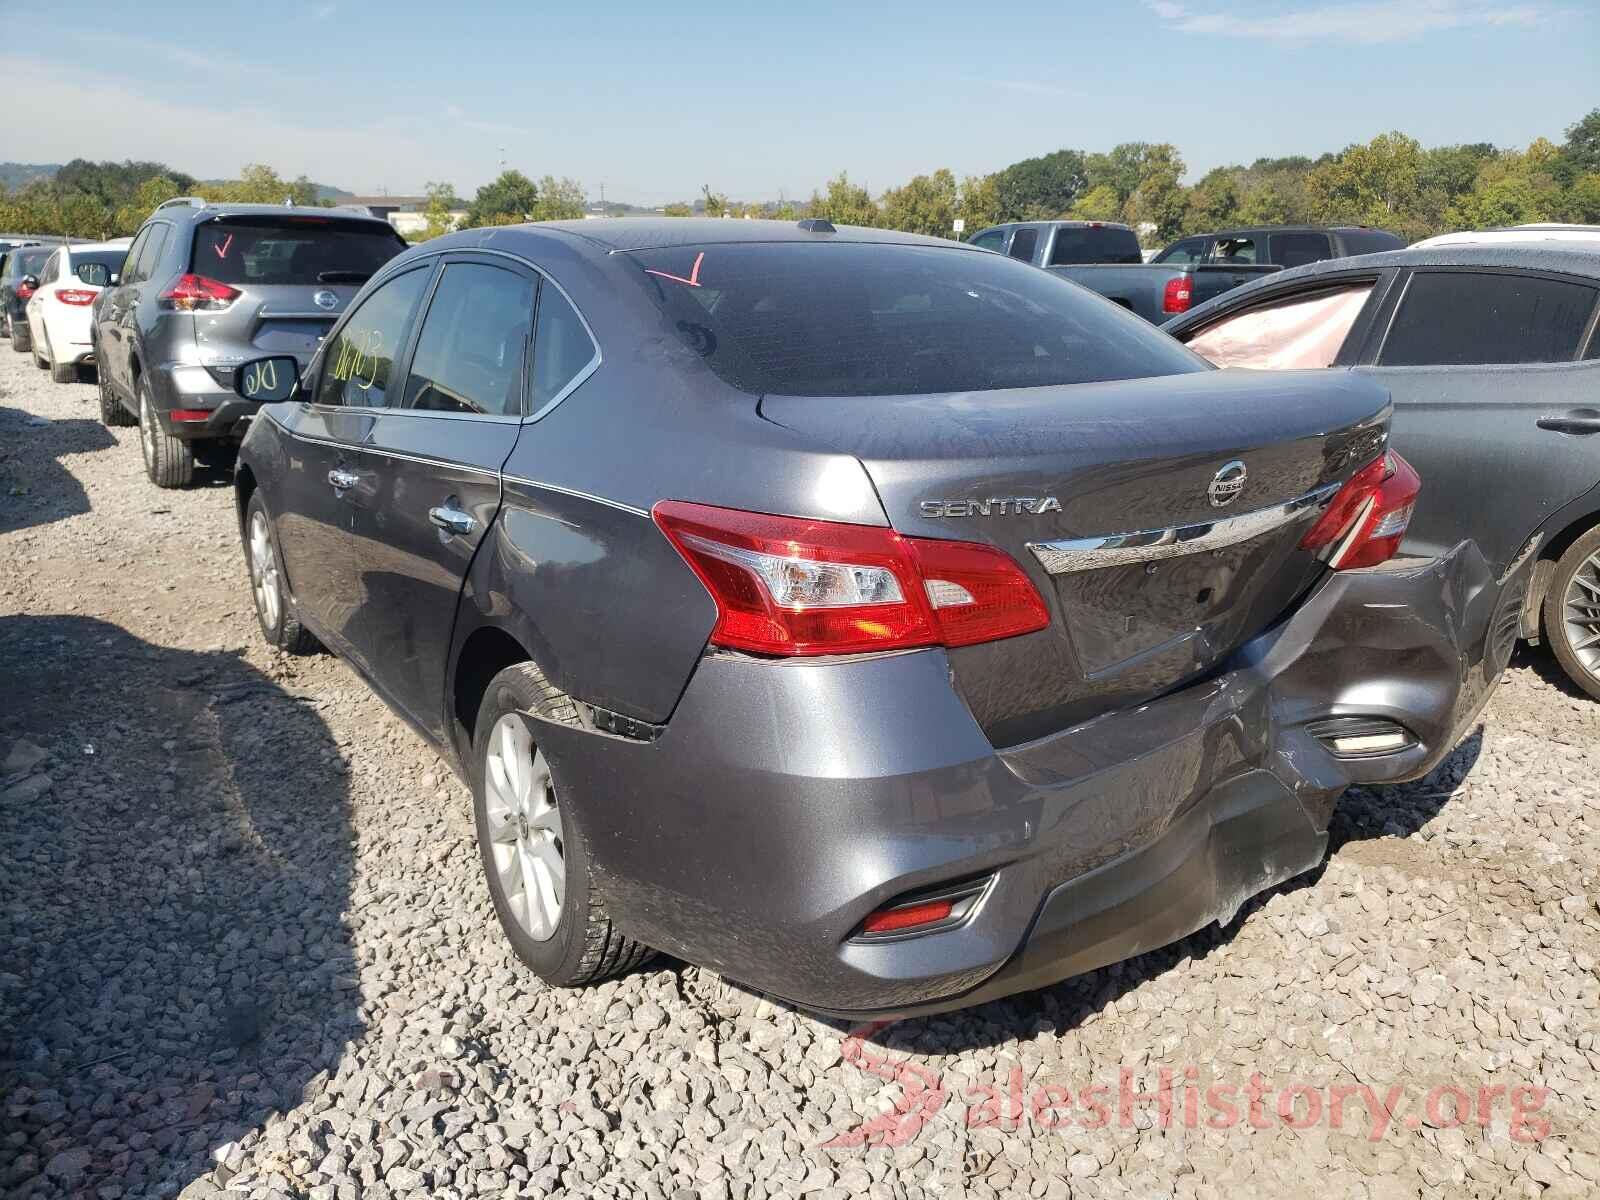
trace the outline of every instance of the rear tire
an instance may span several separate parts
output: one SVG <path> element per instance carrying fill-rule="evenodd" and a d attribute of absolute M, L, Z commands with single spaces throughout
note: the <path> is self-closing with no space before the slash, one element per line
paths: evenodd
<path fill-rule="evenodd" d="M 623 973 L 646 961 L 654 951 L 621 933 L 613 924 L 593 875 L 575 797 L 559 786 L 536 742 L 540 723 L 521 714 L 534 711 L 554 721 L 577 724 L 578 716 L 573 701 L 547 682 L 535 664 L 521 663 L 500 671 L 489 684 L 476 721 L 470 767 L 480 854 L 495 912 L 516 956 L 546 982 L 559 987 L 585 986 Z M 540 863 L 560 864 L 559 898 L 545 890 L 552 876 L 535 877 Z"/>
<path fill-rule="evenodd" d="M 141 378 L 137 386 L 139 395 L 141 443 L 147 475 L 156 486 L 163 488 L 176 488 L 186 486 L 192 482 L 194 466 L 193 451 L 188 443 L 165 432 L 161 427 L 151 400 L 147 382 Z"/>
<path fill-rule="evenodd" d="M 25 319 L 20 323 L 9 319 L 11 328 L 11 340 L 13 352 L 26 353 L 32 349 L 31 334 Z"/>
<path fill-rule="evenodd" d="M 276 543 L 271 518 L 258 491 L 252 495 L 246 507 L 244 531 L 244 548 L 251 582 L 253 602 L 263 636 L 269 645 L 298 656 L 316 653 L 320 644 L 298 619 L 286 587 L 286 577 Z"/>
<path fill-rule="evenodd" d="M 125 407 L 112 389 L 107 379 L 105 368 L 97 358 L 96 373 L 101 422 L 108 427 L 127 427 L 137 424 L 137 420 Z"/>
<path fill-rule="evenodd" d="M 1544 634 L 1561 667 L 1573 681 L 1591 697 L 1600 700 L 1600 525 L 1586 533 L 1570 546 L 1558 562 L 1551 576 L 1543 607 Z"/>

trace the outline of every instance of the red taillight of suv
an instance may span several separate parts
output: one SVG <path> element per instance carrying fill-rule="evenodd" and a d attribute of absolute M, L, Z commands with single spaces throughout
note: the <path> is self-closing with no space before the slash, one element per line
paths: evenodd
<path fill-rule="evenodd" d="M 1171 314 L 1187 312 L 1192 304 L 1192 277 L 1188 275 L 1181 275 L 1167 281 L 1163 291 L 1162 311 Z"/>
<path fill-rule="evenodd" d="M 19 282 L 15 288 L 15 295 L 20 300 L 27 300 L 31 298 L 36 290 L 34 286 Z"/>
<path fill-rule="evenodd" d="M 1050 619 L 1044 602 L 1021 568 L 1003 552 L 981 544 L 907 537 L 889 528 L 762 514 L 678 501 L 662 501 L 652 511 L 656 523 L 712 595 L 719 614 L 710 638 L 715 645 L 763 654 L 805 657 L 935 645 L 962 646 L 1019 635 L 1044 628 Z"/>
<path fill-rule="evenodd" d="M 70 305 L 83 306 L 91 304 L 98 293 L 93 290 L 59 288 L 54 291 L 55 298 L 62 303 Z"/>
<path fill-rule="evenodd" d="M 186 273 L 178 277 L 159 297 L 164 306 L 180 311 L 213 311 L 227 308 L 241 293 L 238 289 L 201 275 Z"/>
<path fill-rule="evenodd" d="M 1400 454 L 1390 451 L 1356 473 L 1337 494 L 1301 544 L 1303 549 L 1321 551 L 1333 570 L 1375 566 L 1395 556 L 1406 533 L 1421 486 L 1420 476 Z"/>

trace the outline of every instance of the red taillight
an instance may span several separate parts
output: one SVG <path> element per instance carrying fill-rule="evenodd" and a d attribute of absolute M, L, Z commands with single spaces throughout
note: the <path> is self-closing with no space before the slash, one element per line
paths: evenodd
<path fill-rule="evenodd" d="M 1357 472 L 1336 495 L 1323 514 L 1301 542 L 1302 549 L 1324 551 L 1330 566 L 1337 570 L 1373 566 L 1391 559 L 1398 551 L 1407 530 L 1422 481 L 1416 472 L 1400 454 L 1390 451 Z"/>
<path fill-rule="evenodd" d="M 1048 610 L 1021 568 L 1003 552 L 981 544 L 905 537 L 892 529 L 755 513 L 677 501 L 657 503 L 652 517 L 715 599 L 719 616 L 709 639 L 716 645 L 758 653 L 791 656 L 838 654 L 933 645 L 961 646 L 1033 632 L 1049 624 Z"/>
<path fill-rule="evenodd" d="M 91 304 L 98 293 L 92 290 L 58 288 L 53 292 L 56 299 L 65 304 L 81 306 Z"/>
<path fill-rule="evenodd" d="M 228 285 L 201 275 L 187 273 L 178 277 L 160 296 L 160 300 L 177 311 L 206 311 L 224 309 L 241 294 L 239 290 Z"/>
<path fill-rule="evenodd" d="M 24 283 L 18 283 L 15 289 L 15 293 L 18 299 L 25 300 L 29 299 L 34 293 L 36 289 L 32 286 Z"/>
<path fill-rule="evenodd" d="M 1181 275 L 1169 280 L 1166 284 L 1163 292 L 1162 311 L 1166 313 L 1182 313 L 1188 311 L 1192 303 L 1192 276 Z"/>
<path fill-rule="evenodd" d="M 878 934 L 899 931 L 948 920 L 954 911 L 954 899 L 936 899 L 875 911 L 864 919 L 861 926 L 861 933 Z"/>

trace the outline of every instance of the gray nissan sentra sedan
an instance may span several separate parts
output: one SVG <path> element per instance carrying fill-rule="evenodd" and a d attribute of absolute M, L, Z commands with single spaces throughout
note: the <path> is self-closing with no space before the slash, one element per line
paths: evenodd
<path fill-rule="evenodd" d="M 631 967 L 656 947 L 821 1012 L 887 1016 L 957 1007 L 1054 981 L 1175 940 L 1322 860 L 1332 806 L 1347 785 L 1415 779 L 1439 763 L 1480 709 L 1509 656 L 1528 563 L 1493 576 L 1470 540 L 1435 559 L 1396 560 L 1420 482 L 1387 441 L 1389 398 L 1372 382 L 1326 373 L 1219 373 L 1140 319 L 1047 272 L 951 242 L 816 223 L 622 220 L 473 230 L 435 240 L 394 258 L 364 288 L 301 376 L 290 357 L 243 363 L 235 386 L 263 406 L 239 454 L 236 498 L 260 624 L 274 646 L 338 652 L 471 783 L 483 862 L 497 914 L 516 953 L 551 984 L 582 985 Z"/>

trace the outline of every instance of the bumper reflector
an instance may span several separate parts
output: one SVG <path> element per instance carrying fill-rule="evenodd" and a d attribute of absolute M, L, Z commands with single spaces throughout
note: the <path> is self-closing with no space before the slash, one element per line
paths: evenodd
<path fill-rule="evenodd" d="M 170 419 L 175 422 L 204 422 L 212 416 L 212 410 L 172 409 L 169 413 Z"/>
<path fill-rule="evenodd" d="M 930 889 L 902 898 L 871 913 L 864 919 L 852 940 L 867 941 L 915 936 L 953 927 L 963 923 L 974 911 L 992 881 L 991 877 Z"/>

